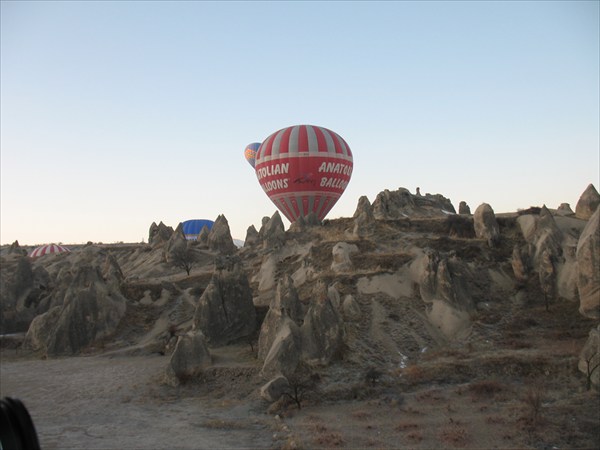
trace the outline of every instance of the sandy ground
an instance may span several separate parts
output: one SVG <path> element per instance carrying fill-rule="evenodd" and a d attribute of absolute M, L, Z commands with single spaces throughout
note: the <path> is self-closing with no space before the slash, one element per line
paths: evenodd
<path fill-rule="evenodd" d="M 176 388 L 160 383 L 168 357 L 160 356 L 91 356 L 47 360 L 14 357 L 13 350 L 3 350 L 0 378 L 0 395 L 19 398 L 26 404 L 36 426 L 42 449 L 287 449 L 345 448 L 349 449 L 464 448 L 490 449 L 495 448 L 596 448 L 600 440 L 597 393 L 585 391 L 580 382 L 569 370 L 528 381 L 520 377 L 494 377 L 484 382 L 420 382 L 428 371 L 458 373 L 438 361 L 428 369 L 426 365 L 403 372 L 402 378 L 412 377 L 417 384 L 398 383 L 381 380 L 371 386 L 362 383 L 355 392 L 346 385 L 340 385 L 339 397 L 333 384 L 326 392 L 312 391 L 304 399 L 300 410 L 292 403 L 276 409 L 261 401 L 257 393 L 260 381 L 254 368 L 243 367 L 231 368 L 227 360 L 217 358 L 215 369 L 207 372 L 205 378 Z M 539 397 L 538 417 L 533 421 L 528 395 L 537 386 Z"/>
<path fill-rule="evenodd" d="M 259 413 L 252 412 L 253 403 L 210 400 L 202 396 L 194 396 L 192 391 L 166 387 L 159 382 L 168 359 L 163 356 L 123 357 L 92 356 L 47 360 L 19 360 L 4 354 L 2 358 L 0 374 L 0 395 L 19 398 L 28 409 L 36 427 L 42 449 L 186 449 L 271 448 L 273 444 L 271 425 L 274 419 L 264 414 L 264 410 Z"/>

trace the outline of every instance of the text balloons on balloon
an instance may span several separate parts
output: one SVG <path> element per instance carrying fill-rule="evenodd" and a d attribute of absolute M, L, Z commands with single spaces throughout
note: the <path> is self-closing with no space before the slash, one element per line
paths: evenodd
<path fill-rule="evenodd" d="M 336 133 L 323 127 L 308 125 L 298 125 L 282 129 L 270 135 L 260 146 L 256 155 L 255 170 L 259 183 L 269 198 L 291 223 L 313 212 L 318 219 L 322 221 L 338 200 L 346 188 L 350 180 L 353 168 L 353 158 L 350 148 L 343 138 Z"/>
<path fill-rule="evenodd" d="M 256 154 L 260 146 L 260 143 L 252 143 L 248 145 L 247 145 L 244 151 L 244 154 L 245 158 L 250 165 L 251 165 L 254 169 L 255 165 Z"/>

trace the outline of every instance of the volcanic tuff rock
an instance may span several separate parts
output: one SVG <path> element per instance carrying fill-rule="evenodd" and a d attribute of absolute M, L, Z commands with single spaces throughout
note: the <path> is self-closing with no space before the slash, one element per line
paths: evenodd
<path fill-rule="evenodd" d="M 522 246 L 515 244 L 512 254 L 511 263 L 514 275 L 517 281 L 522 284 L 526 282 L 529 278 L 529 275 L 531 271 L 531 265 L 528 246 Z"/>
<path fill-rule="evenodd" d="M 373 211 L 373 207 L 366 196 L 361 196 L 359 199 L 356 210 L 353 216 L 354 222 L 353 235 L 356 237 L 365 237 L 372 231 L 374 218 Z"/>
<path fill-rule="evenodd" d="M 303 321 L 303 315 L 302 306 L 299 299 L 298 294 L 291 277 L 288 275 L 278 282 L 275 296 L 272 298 L 270 306 L 261 326 L 258 343 L 258 358 L 264 361 L 272 346 L 282 322 L 283 318 L 287 317 L 294 321 L 297 325 L 301 325 Z"/>
<path fill-rule="evenodd" d="M 493 210 L 489 204 L 483 203 L 476 209 L 473 217 L 474 221 L 475 234 L 478 239 L 485 239 L 490 247 L 493 247 L 497 246 L 500 234 L 498 224 Z"/>
<path fill-rule="evenodd" d="M 580 303 L 580 312 L 586 317 L 596 319 L 600 319 L 600 207 L 598 207 L 595 212 L 589 220 L 578 241 L 576 254 L 578 273 L 577 285 L 579 293 Z"/>
<path fill-rule="evenodd" d="M 471 212 L 470 208 L 468 205 L 465 201 L 461 201 L 459 204 L 459 214 L 469 214 L 470 216 Z"/>
<path fill-rule="evenodd" d="M 600 195 L 596 189 L 593 184 L 589 184 L 585 191 L 582 194 L 576 205 L 576 217 L 584 220 L 588 220 L 594 213 L 600 204 Z"/>
<path fill-rule="evenodd" d="M 252 294 L 247 277 L 238 258 L 234 257 L 221 264 L 217 264 L 209 284 L 200 298 L 194 316 L 194 328 L 202 331 L 209 345 L 214 346 L 225 345 L 241 338 L 249 336 L 254 332 L 256 325 L 256 313 L 252 299 Z"/>
<path fill-rule="evenodd" d="M 208 247 L 208 239 L 210 232 L 210 231 L 206 225 L 204 225 L 201 230 L 197 238 L 197 242 L 200 246 L 204 247 Z"/>
<path fill-rule="evenodd" d="M 412 195 L 408 189 L 400 188 L 396 191 L 385 190 L 379 193 L 373 203 L 373 214 L 376 220 L 392 220 L 407 217 L 421 216 L 428 217 L 443 216 L 450 213 L 456 213 L 451 201 L 439 194 L 432 195 L 428 193 L 424 196 L 418 195 Z"/>
<path fill-rule="evenodd" d="M 261 236 L 264 248 L 274 250 L 282 247 L 285 240 L 285 229 L 280 214 L 276 211 L 273 215 L 261 228 L 259 235 Z"/>
<path fill-rule="evenodd" d="M 203 369 L 212 364 L 212 359 L 204 336 L 199 330 L 189 332 L 185 335 L 179 336 L 175 347 L 166 370 L 166 382 L 172 385 L 178 385 L 181 380 L 197 375 Z"/>
<path fill-rule="evenodd" d="M 280 374 L 287 377 L 293 374 L 300 360 L 302 344 L 302 339 L 300 330 L 296 323 L 284 314 L 280 322 L 273 342 L 265 358 L 261 373 L 265 380 Z"/>
<path fill-rule="evenodd" d="M 215 221 L 210 231 L 207 242 L 210 250 L 216 251 L 225 254 L 231 254 L 236 252 L 237 248 L 232 239 L 228 222 L 224 215 L 219 215 Z"/>
<path fill-rule="evenodd" d="M 575 214 L 572 210 L 569 204 L 570 203 L 561 203 L 559 207 L 556 211 L 556 214 L 562 216 L 570 216 Z"/>
<path fill-rule="evenodd" d="M 335 244 L 332 250 L 332 257 L 331 270 L 337 273 L 346 272 L 350 272 L 353 268 L 353 264 L 351 260 L 351 256 L 359 251 L 358 248 L 355 244 L 349 244 L 345 242 L 339 242 Z"/>
<path fill-rule="evenodd" d="M 301 328 L 302 336 L 302 352 L 303 360 L 312 365 L 317 364 L 328 364 L 335 359 L 339 358 L 342 353 L 345 333 L 343 319 L 333 305 L 330 299 L 326 296 L 319 296 L 312 301 L 304 319 L 304 322 Z"/>
<path fill-rule="evenodd" d="M 288 380 L 283 375 L 279 375 L 274 378 L 261 387 L 260 392 L 261 397 L 267 401 L 272 402 L 276 401 L 283 395 L 287 392 L 289 392 L 290 386 Z"/>
<path fill-rule="evenodd" d="M 154 246 L 168 241 L 173 231 L 173 227 L 168 227 L 161 221 L 157 226 L 155 222 L 150 225 L 148 243 Z"/>
<path fill-rule="evenodd" d="M 250 225 L 252 226 L 249 226 L 246 233 L 246 237 L 244 243 L 244 247 L 249 247 L 253 246 L 257 243 L 259 234 L 254 225 Z"/>
<path fill-rule="evenodd" d="M 175 230 L 171 235 L 166 245 L 164 250 L 165 254 L 165 261 L 170 264 L 173 260 L 173 259 L 176 254 L 184 251 L 187 247 L 188 241 L 187 241 L 183 232 L 183 226 L 181 222 Z"/>
<path fill-rule="evenodd" d="M 28 336 L 30 343 L 43 342 L 39 349 L 46 350 L 49 355 L 57 355 L 74 354 L 96 341 L 113 334 L 126 311 L 126 300 L 119 291 L 105 282 L 98 267 L 85 265 L 78 267 L 71 283 L 65 293 L 64 300 L 58 314 L 56 309 L 51 313 L 38 317 L 40 323 L 29 329 Z"/>

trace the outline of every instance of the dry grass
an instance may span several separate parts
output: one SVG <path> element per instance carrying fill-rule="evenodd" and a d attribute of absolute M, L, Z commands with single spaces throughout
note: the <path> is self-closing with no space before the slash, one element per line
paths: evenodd
<path fill-rule="evenodd" d="M 460 422 L 454 421 L 450 419 L 451 421 L 448 425 L 444 426 L 439 433 L 438 437 L 445 446 L 449 445 L 459 447 L 464 447 L 469 440 L 469 436 L 467 431 Z"/>
<path fill-rule="evenodd" d="M 502 392 L 506 390 L 506 385 L 496 380 L 484 380 L 476 382 L 469 385 L 468 389 L 471 394 L 475 397 L 480 397 L 488 398 L 492 397 L 496 394 Z"/>

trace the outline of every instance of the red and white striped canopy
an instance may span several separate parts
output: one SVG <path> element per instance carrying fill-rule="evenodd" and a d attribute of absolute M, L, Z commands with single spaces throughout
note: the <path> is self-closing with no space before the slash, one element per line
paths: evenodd
<path fill-rule="evenodd" d="M 68 248 L 60 245 L 52 244 L 46 244 L 48 245 L 43 245 L 36 248 L 30 253 L 29 257 L 37 257 L 42 256 L 48 254 L 53 254 L 69 252 L 71 251 Z"/>
<path fill-rule="evenodd" d="M 350 148 L 343 138 L 336 133 L 326 128 L 312 125 L 298 125 L 282 129 L 270 135 L 261 145 L 256 155 L 255 170 L 259 183 L 269 198 L 291 222 L 314 213 L 319 220 L 323 220 L 345 190 L 350 180 L 353 167 L 353 157 Z"/>

